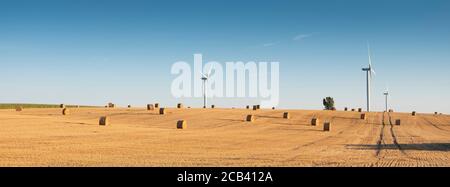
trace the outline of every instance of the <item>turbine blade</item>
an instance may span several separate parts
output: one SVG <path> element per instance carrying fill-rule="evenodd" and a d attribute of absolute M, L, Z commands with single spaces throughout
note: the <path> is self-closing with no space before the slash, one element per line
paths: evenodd
<path fill-rule="evenodd" d="M 372 76 L 372 72 L 375 77 L 376 73 L 373 68 L 372 65 L 371 54 L 370 47 L 369 43 L 367 43 L 368 53 L 369 68 L 369 69 L 371 73 L 370 76 Z"/>
<path fill-rule="evenodd" d="M 200 70 L 199 73 L 203 76 L 201 77 L 206 77 Z"/>
<path fill-rule="evenodd" d="M 368 44 L 367 42 L 368 54 L 369 68 L 372 69 L 372 67 L 371 54 L 370 47 L 369 42 Z"/>
<path fill-rule="evenodd" d="M 209 77 L 210 75 L 213 68 L 214 68 L 214 64 L 212 64 L 209 70 L 207 75 L 209 79 Z"/>

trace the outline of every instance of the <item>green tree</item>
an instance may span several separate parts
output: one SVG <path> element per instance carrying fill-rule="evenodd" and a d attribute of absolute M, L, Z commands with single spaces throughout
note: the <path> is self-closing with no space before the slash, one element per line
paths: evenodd
<path fill-rule="evenodd" d="M 325 108 L 325 110 L 335 110 L 334 101 L 335 100 L 331 97 L 327 97 L 323 99 L 323 104 Z"/>

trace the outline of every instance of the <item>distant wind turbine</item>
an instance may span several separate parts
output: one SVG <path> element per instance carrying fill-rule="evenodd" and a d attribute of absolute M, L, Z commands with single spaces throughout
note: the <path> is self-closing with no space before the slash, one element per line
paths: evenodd
<path fill-rule="evenodd" d="M 386 87 L 386 91 L 384 92 L 385 98 L 385 111 L 388 112 L 388 101 L 389 91 L 388 87 Z"/>
<path fill-rule="evenodd" d="M 361 68 L 363 69 L 361 70 L 366 72 L 367 90 L 367 109 L 368 113 L 370 110 L 370 106 L 371 102 L 370 98 L 371 92 L 371 86 L 372 72 L 375 76 L 376 74 L 372 67 L 371 59 L 370 48 L 369 43 L 368 45 L 368 59 L 369 61 L 368 68 Z"/>
<path fill-rule="evenodd" d="M 201 76 L 202 74 L 201 80 L 203 80 L 203 96 L 204 102 L 203 102 L 204 104 L 203 108 L 206 108 L 207 104 L 207 87 L 206 89 L 208 79 L 210 78 L 211 70 L 213 69 L 214 65 L 214 63 L 210 68 L 207 74 L 205 74 L 200 71 Z"/>

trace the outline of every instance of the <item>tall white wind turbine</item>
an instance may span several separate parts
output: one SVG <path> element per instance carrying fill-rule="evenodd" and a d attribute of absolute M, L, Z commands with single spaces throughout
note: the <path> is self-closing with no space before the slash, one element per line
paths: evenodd
<path fill-rule="evenodd" d="M 385 111 L 388 112 L 388 103 L 389 89 L 390 88 L 386 87 L 386 91 L 383 93 L 385 96 Z"/>
<path fill-rule="evenodd" d="M 363 69 L 361 70 L 366 72 L 367 90 L 367 110 L 369 113 L 370 109 L 370 106 L 371 102 L 370 98 L 371 94 L 371 84 L 372 74 L 376 74 L 372 67 L 371 58 L 370 47 L 368 43 L 368 59 L 369 61 L 368 68 L 361 68 Z"/>
<path fill-rule="evenodd" d="M 210 68 L 207 74 L 205 74 L 201 72 L 199 73 L 202 75 L 201 79 L 203 82 L 203 97 L 204 103 L 203 101 L 204 105 L 203 108 L 206 108 L 207 104 L 207 90 L 206 85 L 207 87 L 207 82 L 210 76 L 212 68 L 213 68 L 214 64 L 210 67 Z"/>

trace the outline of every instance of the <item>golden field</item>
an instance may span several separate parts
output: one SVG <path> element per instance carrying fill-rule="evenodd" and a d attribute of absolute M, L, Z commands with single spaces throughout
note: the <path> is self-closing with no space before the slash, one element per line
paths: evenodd
<path fill-rule="evenodd" d="M 446 115 L 418 114 L 412 117 L 410 113 L 391 113 L 375 112 L 367 113 L 367 120 L 361 120 L 359 112 L 296 110 L 276 110 L 264 109 L 255 111 L 246 109 L 181 109 L 169 108 L 165 115 L 159 115 L 159 110 L 149 111 L 144 108 L 69 108 L 69 115 L 62 115 L 62 109 L 25 109 L 20 112 L 8 109 L 0 109 L 0 166 L 376 166 L 450 166 L 450 117 Z M 109 116 L 111 124 L 106 126 L 99 126 L 99 116 Z M 176 129 L 177 121 L 182 119 L 187 121 L 187 129 Z M 322 126 L 324 121 L 331 121 L 331 132 L 324 132 Z M 317 126 L 311 126 L 312 117 L 318 117 L 321 123 Z M 245 122 L 247 114 L 255 115 L 255 122 Z M 290 119 L 283 119 L 283 112 L 290 112 Z M 395 119 L 401 119 L 401 125 L 395 125 Z"/>

